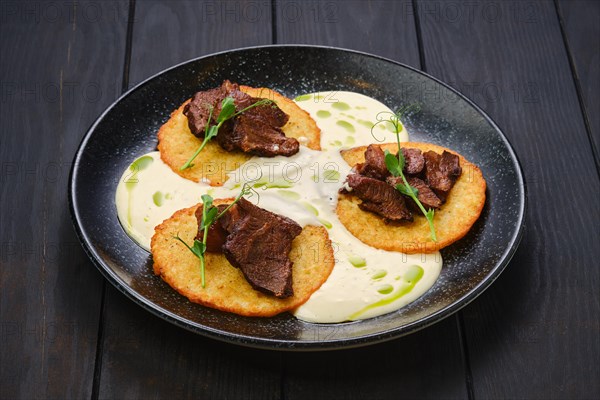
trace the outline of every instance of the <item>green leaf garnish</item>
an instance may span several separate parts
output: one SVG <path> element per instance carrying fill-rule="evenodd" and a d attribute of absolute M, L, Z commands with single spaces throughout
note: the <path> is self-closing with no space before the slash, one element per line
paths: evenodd
<path fill-rule="evenodd" d="M 193 166 L 192 162 L 202 150 L 209 141 L 211 137 L 216 136 L 216 130 L 214 133 L 213 130 L 214 126 L 211 127 L 209 123 L 211 121 L 213 112 L 213 107 L 209 105 L 209 115 L 205 129 L 205 138 L 200 146 L 193 155 L 179 170 L 184 170 Z"/>
<path fill-rule="evenodd" d="M 201 263 L 201 277 L 202 287 L 205 287 L 205 275 L 204 254 L 206 250 L 206 243 L 201 242 L 195 239 L 194 240 L 193 246 L 190 247 L 184 240 L 180 238 L 178 234 L 173 238 L 184 244 L 196 257 L 200 259 Z"/>
<path fill-rule="evenodd" d="M 418 190 L 412 186 L 408 186 L 408 187 L 403 184 L 398 184 L 394 187 L 404 195 L 411 197 L 413 196 L 411 195 L 418 196 Z"/>
<path fill-rule="evenodd" d="M 202 241 L 195 239 L 194 240 L 193 246 L 190 246 L 181 239 L 178 234 L 174 238 L 182 243 L 200 260 L 201 278 L 201 284 L 204 289 L 205 285 L 205 257 L 207 237 L 210 226 L 218 220 L 222 216 L 236 203 L 244 196 L 250 194 L 252 190 L 249 184 L 245 183 L 241 191 L 231 204 L 230 204 L 220 213 L 218 213 L 218 208 L 213 205 L 213 200 L 212 196 L 205 194 L 201 196 L 203 203 L 202 217 L 200 223 L 200 230 L 203 230 L 203 237 Z"/>
<path fill-rule="evenodd" d="M 194 244 L 191 248 L 184 240 L 180 238 L 178 234 L 174 237 L 174 238 L 182 243 L 195 255 L 199 258 L 201 258 L 205 251 L 205 245 L 201 242 L 197 240 L 194 240 Z"/>
<path fill-rule="evenodd" d="M 235 113 L 235 109 L 234 100 L 232 97 L 226 97 L 222 102 L 221 106 L 221 110 L 217 118 L 217 123 L 221 123 L 229 119 Z"/>
<path fill-rule="evenodd" d="M 207 205 L 207 207 L 211 207 L 213 202 L 213 199 L 211 195 L 205 194 L 201 196 L 202 203 Z"/>
<path fill-rule="evenodd" d="M 237 112 L 235 110 L 234 98 L 230 97 L 225 97 L 221 103 L 221 110 L 217 118 L 217 125 L 209 125 L 212 119 L 213 109 L 212 105 L 208 105 L 210 111 L 205 130 L 204 138 L 200 146 L 190 158 L 180 168 L 180 170 L 184 170 L 190 168 L 194 165 L 192 162 L 204 148 L 209 141 L 216 136 L 223 123 L 243 113 L 252 108 L 263 105 L 275 103 L 274 101 L 269 99 L 262 99 L 251 105 Z"/>
<path fill-rule="evenodd" d="M 412 198 L 428 221 L 432 241 L 437 241 L 437 238 L 433 222 L 434 216 L 434 209 L 425 210 L 424 206 L 418 199 L 418 190 L 408 184 L 403 172 L 405 161 L 400 142 L 399 133 L 403 130 L 403 125 L 401 121 L 402 117 L 407 114 L 410 110 L 415 108 L 420 109 L 419 105 L 410 105 L 400 109 L 395 113 L 383 113 L 390 116 L 386 119 L 378 117 L 378 121 L 371 130 L 373 137 L 373 129 L 380 123 L 388 122 L 393 125 L 397 141 L 398 151 L 395 156 L 387 150 L 385 152 L 385 163 L 388 170 L 393 176 L 402 178 L 403 184 L 398 184 L 394 187 L 402 194 Z"/>
<path fill-rule="evenodd" d="M 400 163 L 398 158 L 387 150 L 385 150 L 385 163 L 388 170 L 392 175 L 396 177 L 401 175 L 402 173 L 402 168 L 400 167 Z"/>

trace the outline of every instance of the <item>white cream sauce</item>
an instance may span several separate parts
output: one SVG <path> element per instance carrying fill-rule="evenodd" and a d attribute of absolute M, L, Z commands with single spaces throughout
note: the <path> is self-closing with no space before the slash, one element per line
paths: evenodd
<path fill-rule="evenodd" d="M 229 179 L 223 187 L 211 187 L 205 183 L 195 183 L 179 177 L 161 160 L 158 152 L 153 152 L 139 158 L 125 171 L 117 188 L 116 201 L 119 218 L 126 231 L 135 241 L 148 250 L 155 227 L 178 210 L 199 203 L 201 194 L 209 194 L 214 198 L 235 197 L 244 183 L 249 182 L 254 186 L 259 195 L 251 198 L 259 206 L 292 219 L 302 225 L 322 225 L 326 227 L 333 245 L 336 264 L 329 278 L 293 315 L 306 322 L 331 323 L 375 317 L 398 309 L 418 298 L 433 285 L 441 270 L 442 262 L 440 253 L 410 255 L 376 249 L 364 244 L 347 231 L 335 213 L 338 191 L 350 170 L 338 150 L 377 142 L 392 142 L 396 140 L 391 128 L 381 123 L 371 130 L 380 112 L 392 112 L 384 104 L 355 92 L 319 92 L 295 98 L 301 107 L 311 114 L 321 129 L 321 151 L 314 151 L 301 145 L 299 153 L 291 157 L 253 158 L 229 175 Z M 409 138 L 403 129 L 400 140 L 405 141 Z"/>

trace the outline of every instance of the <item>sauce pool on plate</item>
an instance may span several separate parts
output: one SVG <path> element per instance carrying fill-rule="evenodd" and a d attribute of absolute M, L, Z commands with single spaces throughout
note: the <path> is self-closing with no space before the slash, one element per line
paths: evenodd
<path fill-rule="evenodd" d="M 297 154 L 291 157 L 253 158 L 228 174 L 229 178 L 223 187 L 212 187 L 202 182 L 196 183 L 178 176 L 161 160 L 159 152 L 151 152 L 136 159 L 123 174 L 117 188 L 115 197 L 119 219 L 127 234 L 137 243 L 148 251 L 155 227 L 178 210 L 200 203 L 201 194 L 208 194 L 215 198 L 235 197 L 244 183 L 250 182 L 259 194 L 258 205 L 273 212 L 287 216 L 301 225 L 322 225 L 327 228 L 334 250 L 335 266 L 327 281 L 311 297 L 307 302 L 294 311 L 294 315 L 304 321 L 318 323 L 333 323 L 370 318 L 397 310 L 421 296 L 434 284 L 441 271 L 442 261 L 440 252 L 410 255 L 376 249 L 363 243 L 347 231 L 335 213 L 338 191 L 351 169 L 340 156 L 340 150 L 375 143 L 396 142 L 393 127 L 386 123 L 376 124 L 378 115 L 393 111 L 376 100 L 358 93 L 335 91 L 308 94 L 297 97 L 294 101 L 312 116 L 321 130 L 321 152 L 302 146 Z M 404 129 L 400 134 L 401 142 L 409 139 Z"/>

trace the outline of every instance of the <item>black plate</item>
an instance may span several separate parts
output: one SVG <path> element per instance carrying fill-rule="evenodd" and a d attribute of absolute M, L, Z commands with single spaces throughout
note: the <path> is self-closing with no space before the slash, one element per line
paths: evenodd
<path fill-rule="evenodd" d="M 456 91 L 432 77 L 405 65 L 375 56 L 341 49 L 303 46 L 267 46 L 224 52 L 192 60 L 159 73 L 127 92 L 103 113 L 87 132 L 76 154 L 70 180 L 69 195 L 73 221 L 83 246 L 96 266 L 115 287 L 149 311 L 179 326 L 213 338 L 256 347 L 296 350 L 345 348 L 375 343 L 404 335 L 426 327 L 452 314 L 470 302 L 495 280 L 514 254 L 522 233 L 525 204 L 525 189 L 521 170 L 514 152 L 499 128 L 482 110 Z M 481 168 L 488 185 L 488 198 L 481 217 L 466 237 L 442 251 L 444 266 L 440 277 L 433 287 L 419 299 L 401 310 L 369 320 L 329 325 L 305 323 L 287 314 L 265 319 L 241 317 L 190 303 L 152 273 L 150 254 L 137 246 L 125 233 L 119 223 L 114 199 L 116 187 L 122 173 L 135 158 L 156 148 L 156 132 L 173 110 L 196 91 L 217 86 L 225 79 L 257 87 L 270 87 L 292 98 L 300 94 L 330 90 L 356 91 L 375 98 L 394 109 L 406 104 L 419 103 L 422 110 L 406 123 L 413 141 L 431 142 L 454 149 Z"/>

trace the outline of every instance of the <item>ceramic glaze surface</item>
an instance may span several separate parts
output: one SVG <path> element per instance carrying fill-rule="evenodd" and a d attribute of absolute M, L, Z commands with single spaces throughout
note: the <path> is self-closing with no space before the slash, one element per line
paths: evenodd
<path fill-rule="evenodd" d="M 213 338 L 250 346 L 290 350 L 343 348 L 365 345 L 405 335 L 432 324 L 453 313 L 472 300 L 494 281 L 508 263 L 521 238 L 525 208 L 525 189 L 521 171 L 516 156 L 499 128 L 475 105 L 446 85 L 410 67 L 374 56 L 340 49 L 302 46 L 268 46 L 220 53 L 190 61 L 162 72 L 129 91 L 101 115 L 87 133 L 75 157 L 69 190 L 73 220 L 82 244 L 97 267 L 113 285 L 147 310 L 182 327 Z M 189 302 L 152 273 L 150 254 L 132 241 L 123 230 L 117 217 L 114 194 L 122 173 L 134 159 L 156 149 L 156 133 L 174 109 L 197 91 L 217 86 L 225 79 L 256 87 L 269 87 L 291 98 L 307 93 L 332 90 L 345 90 L 361 93 L 374 98 L 394 109 L 413 103 L 419 103 L 422 111 L 404 121 L 413 141 L 429 142 L 454 149 L 480 167 L 487 182 L 487 201 L 481 216 L 466 237 L 442 251 L 444 266 L 436 283 L 424 296 L 398 311 L 367 320 L 329 325 L 306 323 L 286 314 L 267 319 L 247 318 L 210 309 Z"/>

